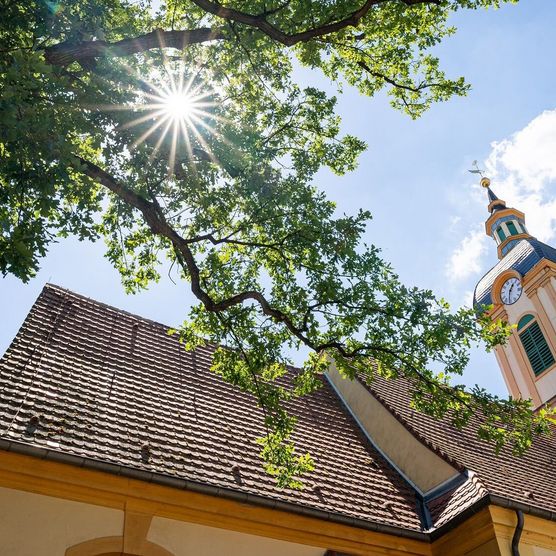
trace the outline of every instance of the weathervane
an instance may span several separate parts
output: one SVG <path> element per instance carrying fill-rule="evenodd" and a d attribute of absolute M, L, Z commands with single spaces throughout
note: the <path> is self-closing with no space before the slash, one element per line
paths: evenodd
<path fill-rule="evenodd" d="M 481 179 L 480 183 L 482 187 L 487 188 L 490 186 L 490 179 L 484 176 L 485 171 L 480 169 L 477 160 L 474 160 L 472 164 L 473 168 L 474 169 L 467 170 L 471 173 L 481 175 Z"/>

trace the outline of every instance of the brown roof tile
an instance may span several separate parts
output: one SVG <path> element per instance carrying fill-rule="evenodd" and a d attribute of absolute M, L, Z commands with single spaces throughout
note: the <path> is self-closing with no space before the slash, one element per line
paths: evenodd
<path fill-rule="evenodd" d="M 42 292 L 14 341 L 0 362 L 0 437 L 74 455 L 259 496 L 381 524 L 417 531 L 422 530 L 415 492 L 368 442 L 328 385 L 294 405 L 294 412 L 299 418 L 294 440 L 300 452 L 311 451 L 317 467 L 308 480 L 314 485 L 301 491 L 279 490 L 263 469 L 255 439 L 264 433 L 263 420 L 251 397 L 230 386 L 209 370 L 213 350 L 207 347 L 187 353 L 175 337 L 168 335 L 166 327 L 85 298 L 49 284 Z"/>
<path fill-rule="evenodd" d="M 428 502 L 428 508 L 431 519 L 432 528 L 437 529 L 459 515 L 465 510 L 480 500 L 487 494 L 486 490 L 478 480 L 476 476 L 472 475 L 469 479 L 460 485 L 436 497 Z"/>

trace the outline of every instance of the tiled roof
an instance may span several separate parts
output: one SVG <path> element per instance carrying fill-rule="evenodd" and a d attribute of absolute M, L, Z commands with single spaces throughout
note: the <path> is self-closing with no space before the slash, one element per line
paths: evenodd
<path fill-rule="evenodd" d="M 256 439 L 264 434 L 263 419 L 252 398 L 226 383 L 210 371 L 213 349 L 208 347 L 187 353 L 165 326 L 88 299 L 61 288 L 46 285 L 11 346 L 0 361 L 0 438 L 56 453 L 95 461 L 220 489 L 221 494 L 238 493 L 329 515 L 418 534 L 424 530 L 437 530 L 491 493 L 556 513 L 556 439 L 539 439 L 522 459 L 503 451 L 499 457 L 484 443 L 478 440 L 473 426 L 463 431 L 410 409 L 408 385 L 404 382 L 375 380 L 369 390 L 422 442 L 461 470 L 471 471 L 470 478 L 423 502 L 415 491 L 369 442 L 327 382 L 315 393 L 296 402 L 291 409 L 298 419 L 294 440 L 300 453 L 309 451 L 317 464 L 303 491 L 280 490 L 263 468 Z"/>
<path fill-rule="evenodd" d="M 210 371 L 212 349 L 206 348 L 187 353 L 174 336 L 169 336 L 166 327 L 49 285 L 45 287 L 14 341 L 0 363 L 0 437 L 64 453 L 259 496 L 344 516 L 414 531 L 421 531 L 421 521 L 415 492 L 370 444 L 327 384 L 317 392 L 295 404 L 293 410 L 299 419 L 294 440 L 300 452 L 309 451 L 315 460 L 317 469 L 309 476 L 310 485 L 302 491 L 279 490 L 262 468 L 256 438 L 264 434 L 263 419 L 252 398 L 226 383 Z"/>
<path fill-rule="evenodd" d="M 500 454 L 496 454 L 492 446 L 477 438 L 478 417 L 474 417 L 468 427 L 460 430 L 451 425 L 447 419 L 438 420 L 413 410 L 409 406 L 410 390 L 408 384 L 402 379 L 386 381 L 377 377 L 367 388 L 411 430 L 420 437 L 427 439 L 432 447 L 472 473 L 472 480 L 476 486 L 476 490 L 520 503 L 533 508 L 556 513 L 556 428 L 550 436 L 537 437 L 532 445 L 523 456 L 513 455 L 508 447 L 503 448 Z M 476 496 L 470 492 L 465 493 L 461 488 L 459 492 L 454 492 L 450 505 L 458 504 L 456 498 L 463 502 L 466 498 Z M 433 517 L 438 514 L 438 507 L 442 502 L 438 499 L 428 505 Z"/>
<path fill-rule="evenodd" d="M 523 239 L 490 270 L 481 278 L 476 287 L 474 294 L 474 306 L 478 307 L 492 304 L 492 287 L 496 278 L 503 272 L 510 269 L 515 270 L 523 276 L 537 264 L 541 260 L 546 259 L 556 263 L 556 249 L 533 238 L 529 239 Z"/>

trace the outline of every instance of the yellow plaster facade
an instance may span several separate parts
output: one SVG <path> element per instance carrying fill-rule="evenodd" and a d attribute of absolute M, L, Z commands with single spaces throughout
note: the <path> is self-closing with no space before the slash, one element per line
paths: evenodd
<path fill-rule="evenodd" d="M 329 550 L 347 555 L 396 556 L 512 556 L 511 543 L 518 521 L 514 511 L 492 505 L 485 507 L 433 542 L 414 540 L 209 496 L 170 488 L 27 456 L 0 451 L 0 554 L 7 556 L 207 556 L 226 554 L 230 556 L 322 556 Z M 519 545 L 519 556 L 556 556 L 556 523 L 526 515 Z"/>
<path fill-rule="evenodd" d="M 431 556 L 430 543 L 387 534 L 194 492 L 172 488 L 0 450 L 0 483 L 3 513 L 11 516 L 11 526 L 0 530 L 0 538 L 5 540 L 11 535 L 12 552 L 0 552 L 9 556 L 104 556 L 111 553 L 126 554 L 123 547 L 130 547 L 132 556 L 167 556 L 161 549 L 173 556 L 207 555 L 218 554 L 212 551 L 211 546 L 225 547 L 226 556 L 251 556 L 287 554 L 293 556 L 317 556 L 331 550 L 350 555 Z M 64 515 L 73 515 L 76 521 L 69 523 L 72 530 L 79 528 L 77 522 L 86 521 L 92 529 L 68 536 L 67 527 L 62 523 L 53 524 L 59 519 L 64 522 Z M 44 535 L 58 536 L 51 553 L 37 551 L 37 546 L 51 542 L 40 533 L 40 516 L 52 526 L 42 528 Z M 26 528 L 27 509 L 35 504 L 40 499 L 43 509 L 32 522 L 32 527 Z M 8 496 L 17 497 L 24 493 L 35 497 L 17 505 L 12 504 Z M 78 502 L 84 510 L 71 506 L 58 513 L 64 501 Z M 28 546 L 30 530 L 36 530 L 37 545 Z M 177 539 L 192 550 L 177 552 Z M 86 511 L 97 512 L 100 517 L 94 520 L 86 518 Z M 197 548 L 188 544 L 186 533 L 190 541 L 197 539 Z M 235 551 L 234 547 L 248 547 L 245 552 Z M 132 527 L 124 527 L 131 519 Z M 138 521 L 137 515 L 146 517 Z"/>

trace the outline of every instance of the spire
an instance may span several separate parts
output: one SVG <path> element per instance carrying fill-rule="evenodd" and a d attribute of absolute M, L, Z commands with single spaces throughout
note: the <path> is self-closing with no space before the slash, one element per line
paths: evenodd
<path fill-rule="evenodd" d="M 487 189 L 487 191 L 489 202 L 488 209 L 491 214 L 497 210 L 501 210 L 506 208 L 506 204 L 504 200 L 499 199 L 496 195 L 490 188 L 490 179 L 484 176 L 481 180 L 481 186 Z"/>
<path fill-rule="evenodd" d="M 498 255 L 501 260 L 520 240 L 532 237 L 528 234 L 525 224 L 524 214 L 516 209 L 508 208 L 505 201 L 498 198 L 494 192 L 490 189 L 490 179 L 486 177 L 482 177 L 480 184 L 487 190 L 488 199 L 489 203 L 488 208 L 490 215 L 485 224 L 487 234 L 494 239 L 497 244 Z"/>
<path fill-rule="evenodd" d="M 498 198 L 490 188 L 489 186 L 488 191 L 488 197 L 490 202 L 497 200 L 498 200 Z"/>

